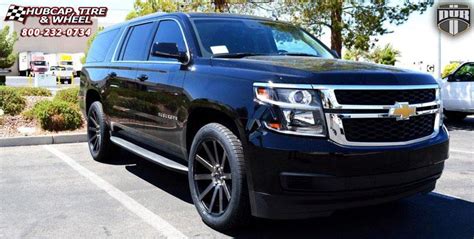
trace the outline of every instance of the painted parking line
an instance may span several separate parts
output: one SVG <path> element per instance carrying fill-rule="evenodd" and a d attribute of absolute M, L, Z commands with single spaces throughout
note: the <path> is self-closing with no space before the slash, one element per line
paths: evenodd
<path fill-rule="evenodd" d="M 451 149 L 449 150 L 450 152 L 459 153 L 470 154 L 474 154 L 474 151 L 470 151 L 455 149 Z"/>
<path fill-rule="evenodd" d="M 163 236 L 169 238 L 186 238 L 186 236 L 181 232 L 159 216 L 155 214 L 139 203 L 91 171 L 82 166 L 70 157 L 60 151 L 49 145 L 44 145 L 43 147 L 50 152 L 59 158 L 80 174 L 88 179 L 98 187 L 103 190 L 113 198 L 120 202 L 123 206 L 153 227 Z"/>

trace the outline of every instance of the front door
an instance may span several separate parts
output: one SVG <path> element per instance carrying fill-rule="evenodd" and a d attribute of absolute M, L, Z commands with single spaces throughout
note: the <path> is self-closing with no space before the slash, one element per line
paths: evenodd
<path fill-rule="evenodd" d="M 187 68 L 175 58 L 165 58 L 153 56 L 149 54 L 146 62 L 141 63 L 138 68 L 136 77 L 139 91 L 135 100 L 137 104 L 145 106 L 137 108 L 136 121 L 140 122 L 134 125 L 136 130 L 144 133 L 146 137 L 150 138 L 157 142 L 154 146 L 161 150 L 180 155 L 181 151 L 180 146 L 181 133 L 183 126 L 186 111 L 184 107 L 186 98 L 182 88 L 185 73 Z M 187 52 L 186 45 L 178 22 L 171 19 L 159 21 L 157 30 L 150 45 L 154 43 L 176 43 L 180 52 Z"/>

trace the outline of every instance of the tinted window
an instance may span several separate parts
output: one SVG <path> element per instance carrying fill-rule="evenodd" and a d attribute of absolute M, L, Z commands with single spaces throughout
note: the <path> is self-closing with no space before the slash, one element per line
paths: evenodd
<path fill-rule="evenodd" d="M 86 62 L 90 63 L 91 62 L 103 62 L 112 44 L 111 44 L 117 35 L 119 30 L 120 29 L 117 29 L 109 31 L 97 35 L 96 39 L 93 42 L 91 47 L 88 52 Z"/>
<path fill-rule="evenodd" d="M 299 28 L 292 25 L 278 22 L 254 20 L 248 19 L 210 19 L 202 20 L 194 20 L 194 25 L 200 41 L 202 55 L 209 56 L 226 53 L 249 53 L 273 55 L 292 54 L 302 54 L 311 55 L 328 58 L 333 58 L 332 54 L 320 43 L 307 33 Z"/>
<path fill-rule="evenodd" d="M 468 63 L 464 65 L 457 70 L 454 76 L 456 80 L 465 81 L 474 81 L 474 63 Z"/>
<path fill-rule="evenodd" d="M 127 35 L 127 39 L 125 42 L 125 48 L 123 48 L 120 60 L 145 60 L 147 55 L 146 53 L 148 49 L 148 43 L 150 38 L 149 37 L 153 29 L 154 25 L 153 23 L 145 23 L 147 24 L 138 25 L 130 28 Z"/>
<path fill-rule="evenodd" d="M 153 43 L 157 42 L 158 43 L 176 43 L 178 47 L 179 51 L 181 51 L 185 52 L 186 48 L 184 40 L 179 25 L 174 21 L 170 20 L 160 21 L 159 26 L 154 38 Z M 152 56 L 150 55 L 149 61 L 150 60 L 164 60 L 162 59 L 172 60 L 169 58 L 163 58 Z"/>

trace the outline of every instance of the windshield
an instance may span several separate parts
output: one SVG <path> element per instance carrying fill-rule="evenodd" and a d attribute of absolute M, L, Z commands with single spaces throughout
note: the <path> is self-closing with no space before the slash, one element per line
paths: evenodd
<path fill-rule="evenodd" d="M 244 53 L 250 55 L 291 55 L 314 56 L 328 58 L 334 58 L 332 54 L 320 43 L 304 31 L 297 27 L 288 24 L 277 22 L 248 19 L 197 19 L 193 21 L 196 30 L 203 57 L 210 57 L 222 54 L 240 54 Z"/>
<path fill-rule="evenodd" d="M 60 63 L 58 64 L 63 65 L 67 65 L 72 66 L 73 64 L 73 62 L 71 61 L 60 61 Z"/>
<path fill-rule="evenodd" d="M 32 64 L 36 66 L 46 66 L 46 62 L 44 61 L 33 61 Z"/>
<path fill-rule="evenodd" d="M 64 71 L 67 69 L 65 67 L 59 66 L 53 66 L 50 68 L 53 72 L 53 70 L 60 71 Z"/>

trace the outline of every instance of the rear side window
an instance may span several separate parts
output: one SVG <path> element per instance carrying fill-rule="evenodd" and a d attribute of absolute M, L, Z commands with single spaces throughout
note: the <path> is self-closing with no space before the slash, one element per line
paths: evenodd
<path fill-rule="evenodd" d="M 112 45 L 113 44 L 111 44 L 117 35 L 119 31 L 119 29 L 115 29 L 115 30 L 108 31 L 97 35 L 96 39 L 93 42 L 91 47 L 88 52 L 86 62 L 89 63 L 102 62 L 104 61 L 107 54 Z"/>
<path fill-rule="evenodd" d="M 119 60 L 128 61 L 135 60 L 139 61 L 146 60 L 148 47 L 149 47 L 150 36 L 152 32 L 154 27 L 154 23 L 147 23 L 135 26 L 134 26 L 129 29 L 126 40 L 125 40 L 123 49 Z"/>
<path fill-rule="evenodd" d="M 179 26 L 175 21 L 169 20 L 164 20 L 159 23 L 159 26 L 154 38 L 153 43 L 176 43 L 179 50 L 180 51 L 185 52 L 186 48 L 182 33 Z M 150 55 L 149 60 L 164 60 L 162 59 L 170 60 L 170 58 L 162 58 Z"/>

